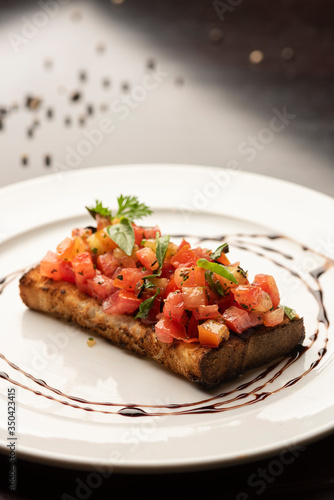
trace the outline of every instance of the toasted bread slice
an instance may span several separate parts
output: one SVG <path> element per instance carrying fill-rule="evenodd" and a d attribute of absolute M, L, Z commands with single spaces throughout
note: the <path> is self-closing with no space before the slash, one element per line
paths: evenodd
<path fill-rule="evenodd" d="M 137 354 L 145 355 L 161 363 L 175 372 L 181 374 L 190 380 L 207 387 L 212 387 L 220 383 L 234 378 L 251 368 L 257 367 L 277 358 L 286 355 L 304 339 L 304 327 L 302 317 L 290 321 L 286 316 L 283 323 L 275 327 L 266 327 L 262 325 L 249 329 L 240 335 L 232 335 L 217 348 L 206 347 L 196 343 L 188 343 L 174 340 L 173 344 L 166 344 L 157 340 L 153 327 L 146 325 L 128 315 L 116 315 L 106 314 L 97 300 L 83 293 L 73 284 L 41 277 L 39 265 L 22 276 L 20 283 L 20 293 L 25 304 L 32 309 L 55 315 L 89 329 L 109 339 L 112 343 L 130 350 Z"/>

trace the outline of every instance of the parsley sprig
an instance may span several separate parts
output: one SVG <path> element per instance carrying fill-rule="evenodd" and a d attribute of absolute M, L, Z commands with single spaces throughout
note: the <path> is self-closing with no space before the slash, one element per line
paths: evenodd
<path fill-rule="evenodd" d="M 95 218 L 97 214 L 112 219 L 116 218 L 120 219 L 124 216 L 132 222 L 136 219 L 140 219 L 144 217 L 152 214 L 152 210 L 145 204 L 139 202 L 138 197 L 134 196 L 124 196 L 121 194 L 117 199 L 118 209 L 114 216 L 111 211 L 109 207 L 104 207 L 102 202 L 99 200 L 95 200 L 95 206 L 86 208 L 92 217 Z"/>
<path fill-rule="evenodd" d="M 118 206 L 118 210 L 115 216 L 116 218 L 126 217 L 132 221 L 136 219 L 140 219 L 144 217 L 152 214 L 152 210 L 145 204 L 140 202 L 136 196 L 125 196 L 121 195 L 117 198 Z"/>

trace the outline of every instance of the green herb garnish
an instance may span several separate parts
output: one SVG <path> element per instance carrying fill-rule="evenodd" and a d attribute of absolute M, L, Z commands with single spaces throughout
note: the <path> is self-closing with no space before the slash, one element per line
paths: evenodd
<path fill-rule="evenodd" d="M 154 296 L 151 297 L 147 299 L 140 304 L 138 313 L 136 314 L 135 319 L 143 318 L 143 319 L 147 318 L 150 311 L 153 306 L 155 298 L 160 293 L 160 289 L 158 287 L 157 291 Z"/>
<path fill-rule="evenodd" d="M 156 255 L 158 263 L 160 269 L 163 265 L 164 261 L 168 247 L 170 239 L 169 235 L 161 237 L 159 237 L 159 233 L 157 231 L 156 236 Z"/>
<path fill-rule="evenodd" d="M 223 265 L 218 263 L 212 262 L 210 262 L 206 259 L 202 258 L 197 261 L 197 266 L 201 267 L 221 276 L 236 284 L 238 284 L 238 282 L 231 272 Z"/>
<path fill-rule="evenodd" d="M 125 217 L 132 221 L 136 219 L 140 219 L 144 217 L 152 214 L 152 210 L 148 206 L 143 203 L 140 203 L 136 196 L 125 196 L 121 195 L 117 198 L 118 206 L 118 211 L 114 217 L 118 218 Z"/>
<path fill-rule="evenodd" d="M 119 218 L 125 217 L 131 221 L 136 219 L 140 219 L 148 215 L 152 214 L 152 210 L 148 206 L 143 203 L 140 203 L 136 196 L 126 196 L 120 195 L 117 199 L 118 206 L 118 210 L 116 214 L 112 216 L 112 211 L 108 208 L 103 206 L 102 201 L 96 200 L 95 207 L 85 207 L 93 218 L 98 214 L 104 217 L 109 217 L 110 219 Z"/>
<path fill-rule="evenodd" d="M 290 320 L 293 320 L 296 316 L 297 314 L 295 310 L 286 306 L 282 305 L 279 307 L 283 307 L 284 311 L 284 312 Z"/>
<path fill-rule="evenodd" d="M 226 253 L 225 254 L 229 252 L 229 245 L 226 243 L 225 243 L 221 245 L 209 256 L 214 260 L 217 260 L 221 255 L 222 253 Z"/>
<path fill-rule="evenodd" d="M 111 225 L 106 228 L 106 230 L 111 239 L 129 256 L 132 254 L 133 249 L 135 241 L 134 231 L 130 220 L 126 217 L 122 217 L 118 224 Z"/>
<path fill-rule="evenodd" d="M 105 217 L 110 217 L 111 219 L 112 214 L 111 210 L 109 208 L 103 207 L 102 202 L 98 200 L 96 200 L 96 204 L 95 207 L 85 207 L 93 218 L 95 219 L 97 214 L 98 214 Z"/>

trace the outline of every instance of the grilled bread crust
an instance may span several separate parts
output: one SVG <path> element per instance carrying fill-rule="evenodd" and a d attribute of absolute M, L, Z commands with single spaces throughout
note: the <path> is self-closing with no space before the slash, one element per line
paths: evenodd
<path fill-rule="evenodd" d="M 113 315 L 104 313 L 99 301 L 83 293 L 73 284 L 61 281 L 56 281 L 41 276 L 39 265 L 23 275 L 20 281 L 20 292 L 22 300 L 29 308 L 56 316 L 75 323 L 108 339 L 113 343 L 138 354 L 147 356 L 161 363 L 170 369 L 203 386 L 212 387 L 222 382 L 233 379 L 247 370 L 264 364 L 287 354 L 303 341 L 305 333 L 302 317 L 290 321 L 286 316 L 283 323 L 275 327 L 266 327 L 262 325 L 249 329 L 239 336 L 233 334 L 217 348 L 209 348 L 196 343 L 188 343 L 174 340 L 173 344 L 166 344 L 157 340 L 153 327 L 145 324 L 129 315 Z"/>

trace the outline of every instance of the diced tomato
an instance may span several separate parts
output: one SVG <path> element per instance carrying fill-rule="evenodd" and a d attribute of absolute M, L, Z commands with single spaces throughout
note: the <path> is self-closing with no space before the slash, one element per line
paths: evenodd
<path fill-rule="evenodd" d="M 131 291 L 135 291 L 136 285 L 139 282 L 147 275 L 150 274 L 150 271 L 143 271 L 142 269 L 132 268 L 123 268 L 120 272 L 115 279 L 113 283 L 115 287 L 125 290 Z"/>
<path fill-rule="evenodd" d="M 144 239 L 145 239 L 144 231 L 142 227 L 138 226 L 134 223 L 132 223 L 132 226 L 134 231 L 135 241 L 135 245 L 136 243 L 139 247 L 141 245 L 141 241 Z"/>
<path fill-rule="evenodd" d="M 160 276 L 163 278 L 167 278 L 170 279 L 171 275 L 174 273 L 175 269 L 173 265 L 169 262 L 167 262 L 165 261 L 162 267 L 161 274 Z"/>
<path fill-rule="evenodd" d="M 256 311 L 250 311 L 252 312 L 248 312 L 250 324 L 249 323 L 249 327 L 253 327 L 263 324 L 263 318 L 264 314 L 260 312 Z"/>
<path fill-rule="evenodd" d="M 75 283 L 75 275 L 71 262 L 63 260 L 60 262 L 59 269 L 60 275 L 62 280 L 68 282 Z"/>
<path fill-rule="evenodd" d="M 163 312 L 164 316 L 177 322 L 181 322 L 185 311 L 185 306 L 183 298 L 183 295 L 181 291 L 177 291 L 169 294 L 166 300 L 163 308 Z"/>
<path fill-rule="evenodd" d="M 90 295 L 90 289 L 88 284 L 86 283 L 88 282 L 76 282 L 76 287 L 82 292 L 87 295 Z"/>
<path fill-rule="evenodd" d="M 57 255 L 62 259 L 71 261 L 80 253 L 86 251 L 86 245 L 82 238 L 76 236 L 72 238 L 65 238 L 57 247 Z"/>
<path fill-rule="evenodd" d="M 73 237 L 77 236 L 81 238 L 85 241 L 87 237 L 91 235 L 93 232 L 91 228 L 76 228 L 72 230 L 72 237 Z"/>
<path fill-rule="evenodd" d="M 152 271 L 156 270 L 160 267 L 159 266 L 155 252 L 150 248 L 149 247 L 145 247 L 140 249 L 136 252 L 136 254 L 140 262 L 146 269 L 150 269 Z"/>
<path fill-rule="evenodd" d="M 48 251 L 46 255 L 42 260 L 40 264 L 40 269 L 41 275 L 46 277 L 51 278 L 54 280 L 62 280 L 62 278 L 60 272 L 60 260 L 56 253 L 49 251 Z"/>
<path fill-rule="evenodd" d="M 217 321 L 213 319 L 209 319 L 203 323 L 198 326 L 199 340 L 200 344 L 205 345 L 211 347 L 218 347 L 223 340 L 227 340 L 229 337 L 229 330 L 227 326 L 223 322 Z"/>
<path fill-rule="evenodd" d="M 97 225 L 97 231 L 99 231 L 110 225 L 111 225 L 111 221 L 110 217 L 99 215 L 101 214 L 96 214 L 96 217 L 95 217 Z"/>
<path fill-rule="evenodd" d="M 87 242 L 92 253 L 96 255 L 100 255 L 110 251 L 117 248 L 117 244 L 111 239 L 105 229 L 101 229 L 93 234 L 87 238 Z"/>
<path fill-rule="evenodd" d="M 192 251 L 188 245 L 185 245 L 181 247 L 171 259 L 170 263 L 171 262 L 175 268 L 177 268 L 181 266 L 184 267 L 190 267 L 194 266 L 197 262 L 198 258 L 196 254 Z"/>
<path fill-rule="evenodd" d="M 175 282 L 178 287 L 182 287 L 184 286 L 188 287 L 199 286 L 206 286 L 205 273 L 205 269 L 201 268 L 197 266 L 191 268 L 183 267 L 176 268 L 174 276 Z"/>
<path fill-rule="evenodd" d="M 180 249 L 184 246 L 188 246 L 190 248 L 191 245 L 190 244 L 185 238 L 182 238 L 182 240 L 179 246 L 178 245 L 178 249 Z"/>
<path fill-rule="evenodd" d="M 230 265 L 230 262 L 228 258 L 224 252 L 222 252 L 219 258 L 216 259 L 216 261 L 224 265 Z"/>
<path fill-rule="evenodd" d="M 135 260 L 131 257 L 127 256 L 125 256 L 121 258 L 120 263 L 121 267 L 128 268 L 137 268 Z"/>
<path fill-rule="evenodd" d="M 204 258 L 209 261 L 212 261 L 212 259 L 210 256 L 211 252 L 212 254 L 211 250 L 200 247 L 195 247 L 197 248 L 192 249 L 193 251 L 196 255 L 198 259 L 203 258 Z"/>
<path fill-rule="evenodd" d="M 172 275 L 168 283 L 165 291 L 166 297 L 172 292 L 174 292 L 178 290 L 179 289 L 176 284 L 175 281 L 174 276 Z"/>
<path fill-rule="evenodd" d="M 222 316 L 228 328 L 235 332 L 240 334 L 245 330 L 250 327 L 250 320 L 249 315 L 247 311 L 234 306 L 231 306 L 224 312 Z"/>
<path fill-rule="evenodd" d="M 232 293 L 230 293 L 226 295 L 225 296 L 218 299 L 218 305 L 220 313 L 222 313 L 232 305 L 234 301 L 234 297 Z"/>
<path fill-rule="evenodd" d="M 199 320 L 217 318 L 215 317 L 219 316 L 218 304 L 214 304 L 216 305 L 201 305 L 197 308 L 193 310 L 193 314 L 194 318 Z"/>
<path fill-rule="evenodd" d="M 156 238 L 156 234 L 157 232 L 160 238 L 161 235 L 161 231 L 159 226 L 157 225 L 153 227 L 144 227 L 142 228 L 144 235 L 144 239 L 154 239 Z"/>
<path fill-rule="evenodd" d="M 165 338 L 169 339 L 168 343 L 172 342 L 169 337 L 179 340 L 184 340 L 187 336 L 186 332 L 186 328 L 178 323 L 169 319 L 164 316 L 158 322 L 155 326 L 155 332 L 158 340 L 163 341 L 161 342 L 166 342 Z"/>
<path fill-rule="evenodd" d="M 153 306 L 151 308 L 148 314 L 147 318 L 142 318 L 142 322 L 146 324 L 151 324 L 151 325 L 156 323 L 161 311 L 161 306 L 163 299 L 161 295 L 158 295 L 154 300 Z"/>
<path fill-rule="evenodd" d="M 205 287 L 183 287 L 182 290 L 184 300 L 185 308 L 188 309 L 195 309 L 199 307 L 201 305 L 207 305 L 207 296 L 206 292 Z"/>
<path fill-rule="evenodd" d="M 101 272 L 97 271 L 95 277 L 87 280 L 88 289 L 91 296 L 100 300 L 104 300 L 118 290 L 113 284 L 113 280 L 110 278 L 104 275 Z"/>
<path fill-rule="evenodd" d="M 76 283 L 81 283 L 86 282 L 88 278 L 89 280 L 95 276 L 95 271 L 93 263 L 91 256 L 88 252 L 84 252 L 77 255 L 72 262 L 73 270 L 74 270 Z"/>
<path fill-rule="evenodd" d="M 137 310 L 141 302 L 141 300 L 137 298 L 134 293 L 122 290 L 118 290 L 114 293 L 103 302 L 102 307 L 104 312 L 110 314 L 119 314 L 117 315 L 126 314 L 131 314 Z"/>
<path fill-rule="evenodd" d="M 238 283 L 238 284 L 235 283 L 217 274 L 214 274 L 214 280 L 218 280 L 222 286 L 225 291 L 236 287 L 243 284 L 248 284 L 248 280 L 247 276 L 244 271 L 240 268 L 238 263 L 235 264 L 226 266 Z"/>
<path fill-rule="evenodd" d="M 253 284 L 259 286 L 263 291 L 267 292 L 270 296 L 272 301 L 272 305 L 274 309 L 276 309 L 280 303 L 280 296 L 278 288 L 275 280 L 273 276 L 269 275 L 261 274 L 259 274 L 255 276 L 255 278 Z"/>
<path fill-rule="evenodd" d="M 259 286 L 251 285 L 240 285 L 235 288 L 231 290 L 237 303 L 246 309 L 250 310 L 254 310 L 262 312 L 266 312 L 270 310 L 273 306 L 272 301 L 269 294 L 261 289 Z"/>
<path fill-rule="evenodd" d="M 119 265 L 118 261 L 115 259 L 113 250 L 106 253 L 99 255 L 97 259 L 97 265 L 99 269 L 105 275 L 111 278 L 116 269 Z"/>
<path fill-rule="evenodd" d="M 272 327 L 277 325 L 283 322 L 284 318 L 284 309 L 280 307 L 272 311 L 269 311 L 263 314 L 263 321 L 264 325 L 268 327 Z"/>
<path fill-rule="evenodd" d="M 198 327 L 199 321 L 192 315 L 189 320 L 187 324 L 187 337 L 190 339 L 198 339 Z"/>

